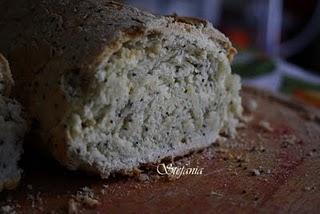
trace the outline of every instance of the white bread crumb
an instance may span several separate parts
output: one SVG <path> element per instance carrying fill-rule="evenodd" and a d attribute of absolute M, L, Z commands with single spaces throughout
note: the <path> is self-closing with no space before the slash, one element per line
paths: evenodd
<path fill-rule="evenodd" d="M 258 107 L 258 105 L 256 101 L 257 100 L 251 99 L 248 101 L 248 106 L 247 106 L 249 111 L 252 112 L 254 112 Z"/>
<path fill-rule="evenodd" d="M 96 207 L 99 203 L 99 202 L 95 197 L 93 192 L 90 188 L 86 187 L 85 187 L 78 191 L 77 192 L 76 196 L 72 196 L 72 197 L 68 202 L 68 213 L 71 214 L 77 213 L 79 212 L 79 208 L 83 206 L 90 208 L 92 208 Z"/>
<path fill-rule="evenodd" d="M 78 203 L 72 198 L 71 198 L 68 203 L 68 213 L 71 214 L 77 214 L 78 212 Z"/>
<path fill-rule="evenodd" d="M 14 206 L 8 205 L 4 205 L 6 206 L 2 206 L 0 210 L 1 212 L 0 213 L 5 214 L 15 214 L 16 213 L 15 208 Z"/>
<path fill-rule="evenodd" d="M 260 121 L 259 124 L 259 126 L 267 131 L 272 132 L 273 130 L 273 129 L 270 124 L 269 122 L 265 121 Z"/>

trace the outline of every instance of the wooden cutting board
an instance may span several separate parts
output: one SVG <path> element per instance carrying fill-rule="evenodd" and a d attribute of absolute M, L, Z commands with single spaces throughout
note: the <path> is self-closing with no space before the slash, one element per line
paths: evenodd
<path fill-rule="evenodd" d="M 242 93 L 244 104 L 250 111 L 245 114 L 254 118 L 245 127 L 240 129 L 237 138 L 216 144 L 205 150 L 174 161 L 183 166 L 189 163 L 189 167 L 196 167 L 203 168 L 203 174 L 183 176 L 179 179 L 172 179 L 157 175 L 153 166 L 144 167 L 142 175 L 135 177 L 120 177 L 103 180 L 77 172 L 70 172 L 62 168 L 54 161 L 39 157 L 33 152 L 27 151 L 23 161 L 25 170 L 21 185 L 16 191 L 3 193 L 0 197 L 0 206 L 11 204 L 18 213 L 68 213 L 69 203 L 78 190 L 86 186 L 92 189 L 99 204 L 94 206 L 87 203 L 76 203 L 79 213 L 225 213 L 320 213 L 320 115 L 317 110 L 305 107 L 281 97 L 255 89 L 246 87 Z M 257 109 L 252 111 L 253 100 L 257 102 Z"/>

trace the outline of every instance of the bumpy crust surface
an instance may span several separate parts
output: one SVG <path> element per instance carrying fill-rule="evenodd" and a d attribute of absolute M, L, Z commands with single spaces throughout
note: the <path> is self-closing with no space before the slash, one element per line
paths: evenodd
<path fill-rule="evenodd" d="M 88 97 L 93 90 L 94 84 L 90 84 L 94 78 L 92 74 L 102 62 L 115 52 L 121 48 L 122 43 L 134 38 L 142 36 L 152 32 L 159 32 L 168 28 L 174 29 L 178 25 L 191 35 L 196 28 L 206 34 L 228 55 L 231 60 L 235 50 L 228 39 L 222 34 L 216 30 L 206 21 L 188 18 L 155 16 L 146 12 L 114 2 L 102 0 L 32 0 L 18 0 L 14 1 L 8 0 L 2 0 L 0 4 L 0 18 L 1 22 L 0 33 L 0 48 L 9 58 L 12 65 L 13 76 L 16 81 L 16 97 L 22 102 L 32 119 L 35 127 L 39 129 L 44 143 L 59 161 L 71 169 L 74 164 L 68 154 L 67 143 L 69 138 L 64 123 L 65 116 L 71 111 L 70 106 L 77 99 L 70 99 L 62 89 L 61 82 L 61 77 L 73 72 L 77 74 L 79 78 L 78 86 L 81 92 L 79 97 Z"/>
<path fill-rule="evenodd" d="M 8 96 L 10 94 L 11 88 L 14 83 L 12 78 L 11 73 L 8 62 L 2 54 L 0 52 L 0 87 L 1 85 L 0 91 L 0 95 L 4 96 Z"/>
<path fill-rule="evenodd" d="M 225 49 L 227 55 L 230 61 L 232 61 L 234 56 L 237 52 L 237 51 L 232 45 L 228 38 L 223 34 L 216 29 L 206 20 L 193 17 L 181 17 L 175 15 L 171 16 L 168 17 L 171 17 L 177 22 L 183 23 L 195 26 L 202 26 L 205 28 L 203 29 L 206 34 L 210 35 L 210 39 L 217 43 L 224 49 Z"/>

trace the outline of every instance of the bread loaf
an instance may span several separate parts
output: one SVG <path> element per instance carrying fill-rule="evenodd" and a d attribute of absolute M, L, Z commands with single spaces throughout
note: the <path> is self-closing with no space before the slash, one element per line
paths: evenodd
<path fill-rule="evenodd" d="M 242 111 L 239 93 L 240 87 L 239 77 L 231 73 L 230 62 L 235 52 L 229 40 L 206 21 L 193 18 L 170 16 L 157 16 L 119 3 L 101 0 L 3 0 L 0 4 L 0 20 L 2 20 L 0 32 L 0 46 L 12 62 L 13 76 L 16 82 L 16 97 L 22 102 L 33 121 L 34 125 L 42 139 L 42 144 L 64 165 L 73 170 L 80 169 L 97 173 L 104 178 L 115 172 L 127 172 L 144 163 L 154 162 L 168 156 L 179 156 L 211 145 L 222 133 L 230 135 L 234 134 Z"/>
<path fill-rule="evenodd" d="M 21 106 L 17 102 L 6 97 L 4 95 L 8 96 L 10 88 L 13 83 L 10 72 L 9 68 L 8 63 L 4 57 L 0 53 L 0 89 L 1 87 L 0 96 L 0 192 L 4 189 L 12 189 L 16 187 L 20 179 L 22 170 L 18 166 L 18 162 L 23 151 L 22 143 L 23 141 L 23 137 L 26 131 L 26 124 L 25 120 L 21 116 Z"/>

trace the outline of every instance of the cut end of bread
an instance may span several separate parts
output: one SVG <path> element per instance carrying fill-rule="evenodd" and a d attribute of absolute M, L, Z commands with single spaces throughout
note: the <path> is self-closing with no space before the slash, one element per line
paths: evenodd
<path fill-rule="evenodd" d="M 18 162 L 23 152 L 23 148 L 22 144 L 24 135 L 26 131 L 26 124 L 25 120 L 21 116 L 21 106 L 16 102 L 6 98 L 0 97 L 0 192 L 4 189 L 10 190 L 15 188 L 18 184 L 21 177 L 22 170 L 18 166 Z"/>
<path fill-rule="evenodd" d="M 169 156 L 180 156 L 211 145 L 218 138 L 221 133 L 234 135 L 242 111 L 239 91 L 241 87 L 239 76 L 232 75 L 227 51 L 201 32 L 192 35 L 184 32 L 184 27 L 180 25 L 175 25 L 175 31 L 166 30 L 149 33 L 142 37 L 134 38 L 124 42 L 119 50 L 105 60 L 96 71 L 95 78 L 96 91 L 87 99 L 82 99 L 75 107 L 66 121 L 69 142 L 68 147 L 69 167 L 73 169 L 82 168 L 100 173 L 102 177 L 108 177 L 110 173 L 129 170 L 144 163 L 154 162 Z M 80 93 L 76 87 L 77 75 L 69 75 L 64 78 L 64 88 L 69 97 L 76 97 Z"/>

